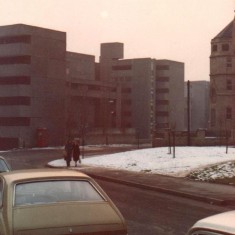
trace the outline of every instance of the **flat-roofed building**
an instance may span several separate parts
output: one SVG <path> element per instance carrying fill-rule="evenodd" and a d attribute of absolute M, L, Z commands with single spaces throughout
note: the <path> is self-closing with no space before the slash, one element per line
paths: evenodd
<path fill-rule="evenodd" d="M 65 91 L 64 87 L 66 74 L 65 73 L 66 33 L 22 24 L 15 24 L 17 25 L 0 26 L 0 148 L 18 147 L 20 145 L 30 146 L 41 145 L 53 145 L 62 144 L 64 140 L 65 125 L 64 110 L 64 105 Z"/>
<path fill-rule="evenodd" d="M 136 130 L 141 138 L 150 139 L 153 132 L 159 129 L 175 128 L 181 131 L 184 127 L 184 63 L 167 60 L 159 60 L 148 58 L 122 59 L 124 54 L 124 47 L 122 43 L 114 42 L 116 43 L 101 44 L 101 54 L 100 59 L 101 79 L 105 81 L 110 81 L 119 85 L 121 90 L 121 112 L 118 121 L 122 129 L 132 128 Z"/>
<path fill-rule="evenodd" d="M 175 127 L 179 130 L 183 129 L 183 104 L 184 64 L 180 62 L 147 58 L 124 59 L 124 44 L 119 42 L 111 43 L 102 43 L 99 63 L 95 63 L 95 56 L 66 51 L 66 33 L 22 24 L 0 26 L 0 149 L 23 146 L 33 146 L 62 145 L 67 137 L 84 136 L 85 133 L 99 131 L 105 137 L 113 133 L 124 136 L 123 143 L 127 141 L 128 135 L 133 138 L 135 131 L 139 138 L 151 140 L 151 134 L 158 129 L 163 129 Z M 120 137 L 119 142 L 123 141 Z"/>

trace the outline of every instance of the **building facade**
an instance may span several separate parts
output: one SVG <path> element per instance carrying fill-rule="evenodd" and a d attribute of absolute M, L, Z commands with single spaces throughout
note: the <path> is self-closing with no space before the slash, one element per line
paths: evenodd
<path fill-rule="evenodd" d="M 212 131 L 217 132 L 224 130 L 235 130 L 235 65 L 235 25 L 234 20 L 226 26 L 222 31 L 211 40 L 210 72 L 210 119 L 209 126 Z"/>
<path fill-rule="evenodd" d="M 119 102 L 120 112 L 117 116 L 118 127 L 124 130 L 128 128 L 132 128 L 136 130 L 140 138 L 151 138 L 152 133 L 160 129 L 174 128 L 181 131 L 184 127 L 184 64 L 182 63 L 168 60 L 158 60 L 149 58 L 123 59 L 124 51 L 124 44 L 115 42 L 117 43 L 105 43 L 101 44 L 100 68 L 101 80 L 108 81 L 118 85 L 118 86 L 121 91 L 121 99 Z"/>
<path fill-rule="evenodd" d="M 124 43 L 101 43 L 100 60 L 96 64 L 94 55 L 89 55 L 66 51 L 66 33 L 58 31 L 20 24 L 0 27 L 0 148 L 24 147 L 55 145 L 62 145 L 67 137 L 84 137 L 88 132 L 99 133 L 108 141 L 108 135 L 115 133 L 123 137 L 123 144 L 130 133 L 136 137 L 149 140 L 153 132 L 159 129 L 174 128 L 182 131 L 184 115 L 183 109 L 184 105 L 184 64 L 179 62 L 146 58 L 124 59 Z"/>
<path fill-rule="evenodd" d="M 88 55 L 71 52 L 67 52 L 66 60 L 67 66 L 66 95 L 66 109 L 67 131 L 67 136 L 74 136 L 83 138 L 88 133 L 94 132 L 106 135 L 112 129 L 117 128 L 116 114 L 118 113 L 117 108 L 117 100 L 120 100 L 117 84 L 106 81 L 100 80 L 99 66 L 95 62 L 95 57 L 91 55 Z"/>
<path fill-rule="evenodd" d="M 61 144 L 64 138 L 65 125 L 64 108 L 64 100 L 65 96 L 64 91 L 65 78 L 66 76 L 65 71 L 66 34 L 62 32 L 46 29 L 20 24 L 5 26 L 0 26 L 0 142 L 1 148 L 18 147 L 18 146 L 53 145 Z"/>
<path fill-rule="evenodd" d="M 209 116 L 209 81 L 190 81 L 190 85 L 189 90 L 190 97 L 189 101 L 190 103 L 189 107 L 190 111 L 190 120 L 189 118 L 190 126 L 190 130 L 192 131 L 196 131 L 199 129 L 206 129 L 208 128 Z M 185 129 L 189 128 L 188 127 L 188 83 L 185 83 Z"/>

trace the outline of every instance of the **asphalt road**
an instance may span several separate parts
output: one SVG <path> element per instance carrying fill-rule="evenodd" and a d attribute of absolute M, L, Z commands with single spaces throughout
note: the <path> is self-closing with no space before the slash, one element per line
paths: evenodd
<path fill-rule="evenodd" d="M 97 181 L 115 203 L 126 219 L 128 224 L 128 234 L 131 235 L 181 235 L 186 234 L 187 231 L 198 219 L 227 210 L 228 209 L 203 203 L 192 200 L 150 191 L 108 182 L 97 180 Z"/>
<path fill-rule="evenodd" d="M 110 197 L 121 211 L 128 223 L 128 235 L 183 235 L 197 220 L 210 215 L 224 211 L 228 209 L 192 200 L 155 192 L 136 188 L 114 183 L 97 180 L 97 181 Z M 47 162 L 61 157 L 62 150 L 37 150 L 27 151 L 22 150 L 18 151 L 2 153 L 1 155 L 5 157 L 14 169 L 40 168 L 45 167 Z"/>

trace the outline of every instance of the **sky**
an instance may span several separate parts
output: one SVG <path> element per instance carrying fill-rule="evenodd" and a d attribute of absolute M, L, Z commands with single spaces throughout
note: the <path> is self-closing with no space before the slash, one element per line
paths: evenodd
<path fill-rule="evenodd" d="M 228 24 L 234 19 L 235 0 L 0 0 L 0 26 L 20 23 L 67 32 L 67 50 L 69 51 L 87 54 L 95 56 L 98 63 L 99 59 L 100 49 L 100 44 L 106 42 L 120 42 L 124 43 L 124 58 L 143 58 L 168 59 L 185 63 L 185 81 L 190 80 L 209 80 L 209 69 L 210 41 L 214 37 Z"/>
<path fill-rule="evenodd" d="M 138 172 L 152 173 L 172 176 L 175 177 L 185 177 L 193 172 L 197 172 L 197 176 L 196 180 L 201 180 L 203 181 L 213 179 L 229 177 L 235 177 L 235 170 L 234 166 L 235 154 L 235 148 L 229 148 L 226 155 L 226 146 L 216 147 L 205 147 L 175 147 L 175 158 L 173 158 L 173 154 L 169 154 L 169 148 L 167 147 L 153 148 L 129 151 L 118 153 L 103 155 L 99 155 L 82 159 L 82 165 L 77 168 L 74 168 L 74 162 L 71 163 L 71 167 L 79 170 L 80 167 L 93 166 L 113 168 Z M 66 163 L 64 159 L 60 159 L 47 163 L 51 166 L 56 167 L 65 167 Z M 208 170 L 204 170 L 207 166 Z M 89 149 L 89 146 L 85 147 Z"/>

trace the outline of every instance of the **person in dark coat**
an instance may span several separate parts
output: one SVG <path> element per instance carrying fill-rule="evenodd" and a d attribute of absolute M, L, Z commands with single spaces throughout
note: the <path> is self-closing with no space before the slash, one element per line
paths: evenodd
<path fill-rule="evenodd" d="M 65 153 L 66 151 L 65 160 L 68 168 L 69 166 L 70 168 L 70 163 L 72 158 L 73 148 L 73 144 L 71 140 L 68 140 L 66 144 L 65 145 Z"/>
<path fill-rule="evenodd" d="M 77 166 L 77 162 L 78 160 L 80 164 L 81 163 L 80 154 L 80 144 L 78 140 L 76 140 L 73 146 L 73 159 L 75 163 L 75 166 Z"/>

